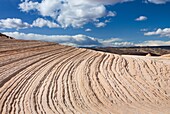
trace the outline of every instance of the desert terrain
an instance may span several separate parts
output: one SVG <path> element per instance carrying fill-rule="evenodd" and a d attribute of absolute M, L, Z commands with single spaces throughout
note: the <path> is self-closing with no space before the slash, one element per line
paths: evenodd
<path fill-rule="evenodd" d="M 133 47 L 92 47 L 88 49 L 90 49 L 98 51 L 106 52 L 115 54 L 126 55 L 135 55 L 144 56 L 150 54 L 148 55 L 155 56 L 160 56 L 170 54 L 170 46 L 137 46 Z"/>
<path fill-rule="evenodd" d="M 84 49 L 61 45 L 55 43 L 29 40 L 30 41 L 22 40 L 18 40 L 1 34 L 0 37 L 0 114 L 170 114 L 170 62 L 169 55 L 159 57 L 128 55 L 121 55 L 104 52 L 96 51 L 88 49 Z"/>

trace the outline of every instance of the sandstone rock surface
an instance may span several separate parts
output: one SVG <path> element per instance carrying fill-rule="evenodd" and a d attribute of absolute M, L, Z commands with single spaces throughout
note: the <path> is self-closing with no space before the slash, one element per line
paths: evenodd
<path fill-rule="evenodd" d="M 18 40 L 5 37 L 1 35 L 0 40 L 0 114 L 170 114 L 170 60 L 162 58 L 156 57 L 123 56 L 101 52 L 94 51 L 86 49 L 81 49 L 47 42 Z"/>

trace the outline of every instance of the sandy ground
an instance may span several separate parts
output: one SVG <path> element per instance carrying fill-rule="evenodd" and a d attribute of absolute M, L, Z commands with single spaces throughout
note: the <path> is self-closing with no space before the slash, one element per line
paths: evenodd
<path fill-rule="evenodd" d="M 50 43 L 37 41 L 26 41 L 4 38 L 0 37 L 0 114 L 170 114 L 170 60 L 163 57 L 150 57 L 126 55 L 121 56 L 119 55 L 93 51 L 92 50 L 82 49 L 59 45 L 54 43 Z"/>

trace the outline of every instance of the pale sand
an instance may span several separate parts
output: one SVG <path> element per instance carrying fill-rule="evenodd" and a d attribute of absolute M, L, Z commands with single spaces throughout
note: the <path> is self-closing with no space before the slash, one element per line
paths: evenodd
<path fill-rule="evenodd" d="M 0 114 L 75 114 L 170 114 L 170 60 L 165 58 L 157 57 L 153 57 L 125 55 L 121 56 L 119 55 L 93 51 L 92 50 L 82 49 L 59 45 L 52 43 L 33 41 L 24 41 L 1 38 L 0 41 Z"/>

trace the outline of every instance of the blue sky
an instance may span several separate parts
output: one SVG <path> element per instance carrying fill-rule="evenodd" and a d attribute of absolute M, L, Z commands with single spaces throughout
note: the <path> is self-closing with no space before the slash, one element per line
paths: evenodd
<path fill-rule="evenodd" d="M 49 41 L 57 42 L 63 44 L 75 46 L 134 46 L 139 45 L 143 46 L 148 45 L 146 46 L 170 45 L 170 0 L 77 0 L 23 0 L 19 1 L 13 0 L 0 0 L 0 32 L 14 37 L 20 39 L 42 40 Z"/>

